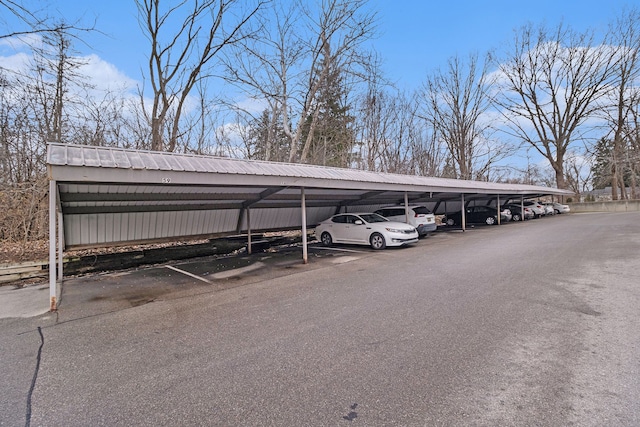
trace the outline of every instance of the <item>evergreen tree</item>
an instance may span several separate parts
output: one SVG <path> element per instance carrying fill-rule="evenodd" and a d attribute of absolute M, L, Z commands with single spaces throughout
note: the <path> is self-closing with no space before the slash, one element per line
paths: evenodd
<path fill-rule="evenodd" d="M 593 175 L 592 184 L 594 189 L 603 189 L 608 186 L 612 186 L 613 173 L 613 169 L 616 164 L 620 171 L 621 178 L 625 187 L 630 185 L 633 167 L 622 160 L 614 161 L 614 146 L 613 141 L 602 138 L 595 147 L 595 162 L 592 168 Z M 625 158 L 630 156 L 623 154 L 631 152 L 631 147 L 625 146 L 622 147 L 622 152 L 619 156 Z"/>
<path fill-rule="evenodd" d="M 254 159 L 280 162 L 286 161 L 288 157 L 290 141 L 286 135 L 279 114 L 274 114 L 271 110 L 265 109 L 262 114 L 251 123 L 247 145 L 249 158 Z"/>
<path fill-rule="evenodd" d="M 597 144 L 595 148 L 595 163 L 592 168 L 592 184 L 594 189 L 602 189 L 611 184 L 611 180 L 612 176 L 611 171 L 612 164 L 611 163 L 613 146 L 611 141 L 603 138 Z"/>
<path fill-rule="evenodd" d="M 323 83 L 320 87 L 316 105 L 312 113 L 307 116 L 304 126 L 302 140 L 307 140 L 311 132 L 311 143 L 309 147 L 308 162 L 321 165 L 340 167 L 349 167 L 352 159 L 352 152 L 355 142 L 355 133 L 351 126 L 355 118 L 348 113 L 350 109 L 346 101 L 346 91 L 341 70 L 331 56 L 327 45 L 324 51 L 324 58 L 320 65 L 323 69 Z M 315 126 L 311 126 L 315 114 Z"/>

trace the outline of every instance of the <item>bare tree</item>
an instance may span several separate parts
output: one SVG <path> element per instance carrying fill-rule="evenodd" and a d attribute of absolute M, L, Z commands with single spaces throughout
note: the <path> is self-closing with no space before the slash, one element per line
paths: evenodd
<path fill-rule="evenodd" d="M 333 69 L 346 74 L 355 73 L 362 61 L 368 57 L 360 55 L 360 46 L 374 35 L 375 14 L 364 9 L 368 0 L 329 0 L 321 2 L 319 10 L 307 10 L 306 15 L 311 26 L 312 36 L 312 43 L 307 44 L 308 62 L 309 67 L 304 74 L 307 82 L 303 89 L 304 97 L 303 106 L 295 132 L 293 132 L 287 111 L 290 101 L 283 97 L 282 109 L 284 120 L 285 132 L 292 141 L 289 161 L 295 161 L 299 149 L 300 156 L 299 161 L 303 163 L 307 161 L 307 157 L 313 140 L 319 114 L 318 99 L 321 94 L 321 88 L 327 84 Z M 304 142 L 300 141 L 304 128 L 304 120 L 310 118 L 309 129 Z M 347 88 L 343 92 L 349 92 Z"/>
<path fill-rule="evenodd" d="M 357 161 L 354 166 L 368 170 L 428 176 L 440 176 L 442 172 L 444 150 L 440 140 L 436 138 L 432 128 L 419 114 L 421 107 L 419 97 L 412 93 L 399 92 L 389 85 L 373 71 L 369 80 L 367 92 L 359 99 L 356 120 Z"/>
<path fill-rule="evenodd" d="M 304 37 L 302 25 L 303 19 L 301 8 L 294 2 L 272 2 L 269 7 L 262 10 L 259 17 L 258 29 L 254 38 L 248 38 L 223 53 L 226 80 L 246 94 L 259 105 L 263 100 L 267 105 L 266 110 L 268 127 L 262 131 L 263 160 L 288 160 L 289 154 L 286 159 L 271 159 L 272 146 L 276 144 L 274 140 L 279 116 L 289 117 L 287 113 L 282 111 L 284 100 L 289 98 L 295 75 L 296 66 L 303 61 L 304 56 L 303 41 Z M 252 113 L 230 101 L 228 107 L 251 117 L 249 121 L 256 127 L 261 121 L 264 126 L 265 117 L 255 117 Z M 261 108 L 258 113 L 262 115 L 266 112 Z"/>
<path fill-rule="evenodd" d="M 70 38 L 64 31 L 47 33 L 43 39 L 44 47 L 34 49 L 34 54 L 36 78 L 30 86 L 32 95 L 38 99 L 42 112 L 38 117 L 41 121 L 45 136 L 45 141 L 52 141 L 63 142 L 64 129 L 68 122 L 65 116 L 67 102 L 73 102 L 69 93 L 69 86 L 73 84 L 80 88 L 89 84 L 76 70 L 87 62 L 74 55 Z"/>
<path fill-rule="evenodd" d="M 575 152 L 569 151 L 567 154 L 565 165 L 565 179 L 568 189 L 572 190 L 576 195 L 578 199 L 580 199 L 580 195 L 587 191 L 593 177 L 593 171 L 591 167 L 593 161 L 588 153 L 581 155 Z"/>
<path fill-rule="evenodd" d="M 242 40 L 247 35 L 242 32 L 248 22 L 267 1 L 258 1 L 246 10 L 242 10 L 244 2 L 237 0 L 210 0 L 182 1 L 165 9 L 161 8 L 160 0 L 136 0 L 142 29 L 149 39 L 150 44 L 149 65 L 149 79 L 154 94 L 149 119 L 152 139 L 151 146 L 152 150 L 161 150 L 174 151 L 180 136 L 180 121 L 189 95 L 196 84 L 203 79 L 211 77 L 208 68 L 221 50 Z"/>
<path fill-rule="evenodd" d="M 615 82 L 617 65 L 620 59 L 613 47 L 605 44 L 597 44 L 591 32 L 581 34 L 568 30 L 562 24 L 551 32 L 543 26 L 535 29 L 530 25 L 521 29 L 516 35 L 513 49 L 505 60 L 498 64 L 501 86 L 500 96 L 495 99 L 497 106 L 501 108 L 508 123 L 507 133 L 529 144 L 548 160 L 556 175 L 557 188 L 566 188 L 565 175 L 565 154 L 574 141 L 586 142 L 588 131 L 585 123 L 601 110 L 604 97 L 609 94 Z"/>
<path fill-rule="evenodd" d="M 630 111 L 630 116 L 625 133 L 625 139 L 628 143 L 626 154 L 626 159 L 629 166 L 631 193 L 631 198 L 637 200 L 640 195 L 640 190 L 638 180 L 640 177 L 640 88 L 636 87 L 631 98 L 631 103 L 632 107 Z"/>
<path fill-rule="evenodd" d="M 387 86 L 375 69 L 371 72 L 366 91 L 359 101 L 357 124 L 356 129 L 359 151 L 357 161 L 358 168 L 372 171 L 379 170 L 383 162 L 385 151 L 391 139 L 390 132 L 393 122 L 397 118 L 395 111 L 396 99 L 386 90 Z"/>
<path fill-rule="evenodd" d="M 446 69 L 437 71 L 427 79 L 422 92 L 424 103 L 422 115 L 433 129 L 433 134 L 445 142 L 455 170 L 455 177 L 462 179 L 487 179 L 492 165 L 509 153 L 505 145 L 490 140 L 491 124 L 487 117 L 487 113 L 491 105 L 489 93 L 492 86 L 492 80 L 488 72 L 489 56 L 481 63 L 477 54 L 471 54 L 466 62 L 458 57 L 451 58 Z"/>
<path fill-rule="evenodd" d="M 311 2 L 298 0 L 290 3 L 276 2 L 262 16 L 262 25 L 256 40 L 249 40 L 226 58 L 228 80 L 238 85 L 253 99 L 265 99 L 274 118 L 272 122 L 281 124 L 290 142 L 289 162 L 308 162 L 319 117 L 319 98 L 321 90 L 331 75 L 331 70 L 338 70 L 345 75 L 355 75 L 366 57 L 359 55 L 363 43 L 373 36 L 375 15 L 365 10 L 366 0 L 330 0 Z M 281 120 L 274 119 L 276 114 L 281 115 Z"/>
<path fill-rule="evenodd" d="M 611 128 L 612 138 L 612 144 L 610 164 L 611 178 L 612 199 L 617 201 L 619 189 L 621 199 L 627 199 L 625 177 L 630 171 L 631 165 L 627 163 L 627 151 L 628 143 L 626 134 L 634 107 L 638 100 L 637 94 L 639 90 L 636 82 L 640 75 L 640 13 L 637 8 L 625 11 L 611 27 L 609 32 L 611 44 L 619 48 L 620 60 L 615 68 L 617 84 L 611 94 L 610 106 L 604 109 L 606 119 Z"/>
<path fill-rule="evenodd" d="M 0 0 L 0 16 L 12 15 L 23 25 L 22 28 L 7 28 L 6 34 L 0 33 L 0 39 L 4 39 L 32 35 L 46 36 L 49 34 L 61 34 L 72 35 L 87 31 L 95 31 L 95 22 L 93 26 L 86 27 L 82 26 L 77 22 L 70 23 L 64 19 L 60 19 L 48 15 L 41 10 L 34 10 L 23 5 L 20 1 L 8 0 Z"/>

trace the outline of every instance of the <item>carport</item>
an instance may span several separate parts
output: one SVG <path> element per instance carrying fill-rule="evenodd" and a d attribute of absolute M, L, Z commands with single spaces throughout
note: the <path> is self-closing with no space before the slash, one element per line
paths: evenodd
<path fill-rule="evenodd" d="M 561 196 L 572 195 L 569 191 L 537 186 L 459 180 L 394 174 L 300 164 L 292 164 L 103 147 L 49 143 L 47 161 L 50 184 L 49 230 L 50 236 L 50 308 L 56 310 L 56 281 L 63 278 L 63 254 L 65 249 L 162 242 L 233 235 L 247 235 L 247 250 L 251 251 L 252 233 L 292 229 L 302 229 L 302 261 L 307 262 L 307 229 L 335 213 L 368 210 L 390 204 L 428 204 L 435 213 L 447 212 L 447 204 L 488 203 L 495 201 L 498 206 L 509 199 L 520 200 L 548 195 Z"/>

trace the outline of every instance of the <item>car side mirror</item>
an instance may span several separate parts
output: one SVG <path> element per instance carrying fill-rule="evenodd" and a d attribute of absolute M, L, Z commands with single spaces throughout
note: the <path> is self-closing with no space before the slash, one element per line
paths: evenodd
<path fill-rule="evenodd" d="M 356 225 L 362 225 L 363 223 L 363 221 L 361 220 L 357 220 L 353 223 Z"/>

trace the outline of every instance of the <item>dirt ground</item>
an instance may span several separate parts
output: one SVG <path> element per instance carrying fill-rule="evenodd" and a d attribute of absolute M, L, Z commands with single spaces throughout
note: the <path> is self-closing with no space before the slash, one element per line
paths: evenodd
<path fill-rule="evenodd" d="M 49 249 L 48 240 L 44 240 L 40 241 L 15 243 L 17 242 L 0 241 L 0 264 L 14 264 L 23 262 L 44 260 L 48 258 L 48 251 Z"/>

